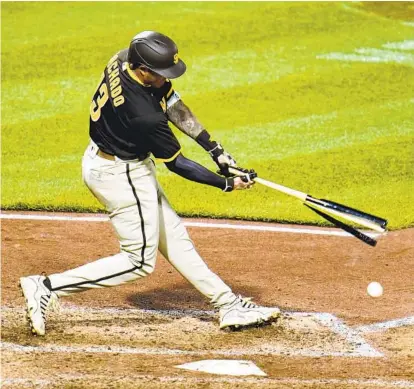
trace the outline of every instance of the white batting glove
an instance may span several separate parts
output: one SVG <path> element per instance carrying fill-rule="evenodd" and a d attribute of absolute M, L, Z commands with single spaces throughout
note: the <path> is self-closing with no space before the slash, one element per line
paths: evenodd
<path fill-rule="evenodd" d="M 219 168 L 219 172 L 218 173 L 226 177 L 231 177 L 232 175 L 229 171 L 229 167 L 237 166 L 237 164 L 233 157 L 227 152 L 225 151 L 224 150 L 220 143 L 217 143 L 217 146 L 213 149 L 209 151 L 210 154 L 212 158 Z"/>

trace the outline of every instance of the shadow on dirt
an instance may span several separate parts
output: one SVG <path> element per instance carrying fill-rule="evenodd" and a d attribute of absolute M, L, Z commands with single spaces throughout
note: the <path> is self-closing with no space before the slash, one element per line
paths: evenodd
<path fill-rule="evenodd" d="M 206 298 L 190 285 L 186 283 L 182 283 L 171 288 L 160 288 L 149 290 L 139 293 L 129 295 L 127 298 L 128 303 L 142 309 L 196 309 L 209 310 L 213 309 Z M 233 291 L 237 294 L 247 297 L 252 297 L 254 301 L 258 302 L 260 297 L 259 288 L 254 288 L 246 287 Z"/>

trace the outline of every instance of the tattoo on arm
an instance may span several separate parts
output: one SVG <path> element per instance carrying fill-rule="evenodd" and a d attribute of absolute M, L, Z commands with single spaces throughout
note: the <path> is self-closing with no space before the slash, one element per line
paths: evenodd
<path fill-rule="evenodd" d="M 194 139 L 201 133 L 204 129 L 197 119 L 188 107 L 180 100 L 177 102 L 167 110 L 168 119 L 180 130 L 187 135 Z"/>

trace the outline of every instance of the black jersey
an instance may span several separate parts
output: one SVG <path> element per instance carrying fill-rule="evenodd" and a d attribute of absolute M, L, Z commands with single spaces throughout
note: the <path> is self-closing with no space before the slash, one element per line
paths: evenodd
<path fill-rule="evenodd" d="M 174 103 L 179 97 L 173 88 L 171 83 L 168 79 L 161 88 L 146 87 L 129 67 L 127 60 L 127 50 L 123 50 L 112 57 L 105 68 L 103 76 L 93 97 L 90 108 L 90 137 L 102 151 L 125 160 L 140 158 L 151 152 L 155 157 L 165 161 L 173 160 L 179 153 L 181 148 L 178 141 L 168 125 L 168 120 L 166 114 L 167 107 Z"/>

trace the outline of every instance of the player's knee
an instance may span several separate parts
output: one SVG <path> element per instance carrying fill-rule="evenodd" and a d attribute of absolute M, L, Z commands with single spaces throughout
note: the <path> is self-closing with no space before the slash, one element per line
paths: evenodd
<path fill-rule="evenodd" d="M 126 253 L 132 265 L 139 270 L 141 274 L 149 275 L 153 272 L 155 268 L 156 258 L 156 253 L 144 253 L 140 249 L 139 251 L 129 252 Z"/>

